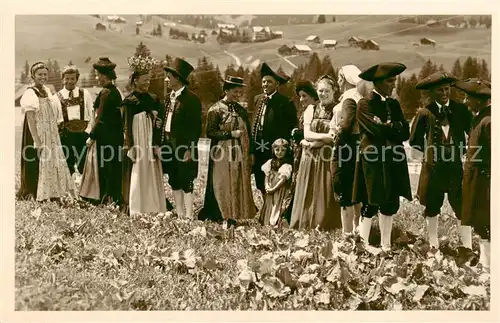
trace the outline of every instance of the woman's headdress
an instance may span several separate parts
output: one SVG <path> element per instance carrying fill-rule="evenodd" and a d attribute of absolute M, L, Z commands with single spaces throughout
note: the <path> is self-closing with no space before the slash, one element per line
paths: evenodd
<path fill-rule="evenodd" d="M 136 72 L 138 73 L 145 74 L 151 71 L 159 62 L 153 58 L 152 57 L 139 55 L 137 56 L 135 55 L 128 58 L 128 64 L 132 72 Z"/>
<path fill-rule="evenodd" d="M 150 56 L 135 55 L 128 58 L 127 61 L 132 73 L 130 77 L 130 83 L 132 84 L 135 78 L 139 76 L 147 74 L 153 69 L 155 65 L 159 64 L 159 62 Z"/>

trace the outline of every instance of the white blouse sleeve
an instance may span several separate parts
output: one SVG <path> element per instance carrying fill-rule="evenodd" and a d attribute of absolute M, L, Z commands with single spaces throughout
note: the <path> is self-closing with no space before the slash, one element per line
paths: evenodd
<path fill-rule="evenodd" d="M 83 89 L 84 97 L 85 118 L 86 120 L 90 120 L 93 115 L 93 103 L 94 99 L 90 92 L 85 89 Z"/>
<path fill-rule="evenodd" d="M 303 123 L 304 129 L 306 126 L 309 127 L 312 121 L 314 113 L 314 105 L 311 104 L 305 109 L 303 119 Z"/>
<path fill-rule="evenodd" d="M 62 110 L 61 103 L 57 95 L 57 94 L 54 95 L 50 97 L 50 98 L 55 109 L 57 114 L 57 121 L 58 123 L 63 121 Z"/>
<path fill-rule="evenodd" d="M 266 176 L 270 173 L 271 169 L 271 164 L 272 160 L 271 159 L 269 160 L 262 165 L 261 169 L 264 173 Z"/>
<path fill-rule="evenodd" d="M 291 178 L 292 172 L 292 165 L 288 164 L 283 164 L 279 169 L 278 171 L 279 175 L 285 177 L 287 180 Z"/>
<path fill-rule="evenodd" d="M 20 103 L 23 112 L 31 111 L 35 111 L 36 112 L 39 108 L 39 99 L 33 89 L 29 89 L 24 92 L 24 93 L 21 98 Z"/>

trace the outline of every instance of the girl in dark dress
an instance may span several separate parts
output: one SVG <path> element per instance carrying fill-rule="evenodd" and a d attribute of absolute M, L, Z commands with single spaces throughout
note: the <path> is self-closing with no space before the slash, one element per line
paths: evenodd
<path fill-rule="evenodd" d="M 115 68 L 116 64 L 112 62 L 107 57 L 103 57 L 96 63 L 92 65 L 96 71 L 98 80 L 103 88 L 97 97 L 94 104 L 94 108 L 96 112 L 96 121 L 87 141 L 87 148 L 96 143 L 100 197 L 100 202 L 106 204 L 112 202 L 120 204 L 121 200 L 122 166 L 123 143 L 124 139 L 122 120 L 120 109 L 122 102 L 121 94 L 113 82 L 116 78 Z"/>

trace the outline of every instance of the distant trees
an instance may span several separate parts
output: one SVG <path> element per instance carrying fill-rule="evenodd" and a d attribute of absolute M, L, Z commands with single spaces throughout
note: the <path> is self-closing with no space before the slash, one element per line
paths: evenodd
<path fill-rule="evenodd" d="M 409 78 L 399 77 L 397 79 L 396 91 L 405 116 L 407 120 L 411 120 L 419 107 L 423 107 L 429 103 L 429 99 L 427 91 L 416 90 L 415 87 L 418 81 L 440 70 L 444 70 L 442 65 L 438 68 L 435 63 L 429 59 L 422 67 L 418 75 L 412 74 Z M 491 81 L 491 74 L 487 63 L 484 59 L 480 61 L 476 58 L 468 57 L 462 65 L 458 58 L 449 72 L 459 79 L 463 79 L 476 77 Z M 461 103 L 465 96 L 463 92 L 451 87 L 451 98 Z"/>
<path fill-rule="evenodd" d="M 190 88 L 201 98 L 204 116 L 209 107 L 223 96 L 222 87 L 222 81 L 230 76 L 242 77 L 247 85 L 242 101 L 246 102 L 248 111 L 251 116 L 254 109 L 254 97 L 262 92 L 259 66 L 253 70 L 232 64 L 228 65 L 223 71 L 206 57 L 200 57 L 196 63 L 195 68 L 189 77 Z M 426 91 L 415 90 L 415 85 L 422 79 L 437 71 L 444 70 L 443 65 L 437 66 L 435 62 L 429 59 L 423 65 L 418 73 L 414 73 L 407 77 L 398 76 L 396 84 L 396 93 L 398 97 L 406 119 L 411 120 L 414 116 L 418 108 L 428 104 L 429 99 Z M 298 99 L 295 93 L 295 85 L 299 80 L 308 79 L 314 82 L 322 75 L 328 75 L 336 80 L 338 75 L 337 66 L 328 55 L 321 59 L 317 53 L 313 52 L 306 63 L 298 66 L 291 74 L 291 81 L 279 88 L 280 92 L 292 98 L 298 105 Z M 449 72 L 461 79 L 476 77 L 491 81 L 491 73 L 487 62 L 483 59 L 468 57 L 462 62 L 458 59 L 454 62 L 453 66 Z M 164 88 L 164 71 L 161 62 L 152 71 L 151 91 L 163 99 L 165 94 L 169 90 Z M 62 89 L 61 71 L 57 60 L 47 62 L 50 70 L 48 83 L 54 85 L 56 90 Z M 95 71 L 92 67 L 88 74 L 81 76 L 80 83 L 81 87 L 88 87 L 97 86 Z M 31 77 L 29 73 L 30 63 L 26 61 L 20 75 L 20 83 L 31 83 Z M 135 49 L 134 55 L 151 56 L 151 50 L 141 41 Z M 452 87 L 451 97 L 459 102 L 463 101 L 464 94 Z M 170 55 L 166 55 L 163 60 L 168 65 L 172 64 L 173 59 Z M 336 91 L 337 99 L 341 91 Z M 280 65 L 277 70 L 282 70 Z"/>

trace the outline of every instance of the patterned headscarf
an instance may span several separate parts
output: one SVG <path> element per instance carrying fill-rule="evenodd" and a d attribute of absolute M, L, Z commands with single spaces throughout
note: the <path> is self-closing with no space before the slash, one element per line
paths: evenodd
<path fill-rule="evenodd" d="M 33 78 L 37 70 L 41 69 L 45 69 L 49 70 L 47 64 L 41 61 L 40 61 L 33 64 L 30 69 L 30 73 L 32 77 Z"/>

